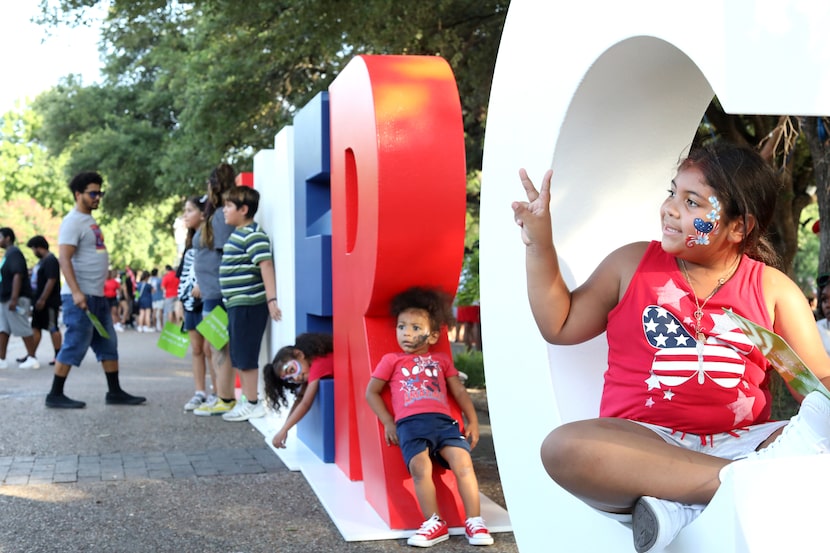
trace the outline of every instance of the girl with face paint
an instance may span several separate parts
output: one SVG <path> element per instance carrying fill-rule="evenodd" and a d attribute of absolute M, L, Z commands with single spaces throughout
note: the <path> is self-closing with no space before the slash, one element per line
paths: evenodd
<path fill-rule="evenodd" d="M 582 343 L 605 332 L 608 345 L 608 362 L 598 418 L 564 424 L 553 430 L 541 445 L 542 462 L 552 479 L 592 507 L 633 528 L 634 545 L 637 552 L 662 551 L 706 506 L 733 465 L 761 458 L 827 453 L 830 445 L 830 399 L 815 390 L 804 398 L 798 415 L 789 421 L 771 421 L 770 363 L 723 312 L 726 308 L 780 334 L 825 385 L 830 385 L 830 360 L 822 345 L 810 308 L 799 287 L 776 267 L 778 261 L 765 235 L 775 209 L 779 185 L 775 172 L 754 150 L 727 144 L 715 144 L 691 151 L 681 162 L 660 210 L 660 241 L 631 243 L 612 252 L 583 284 L 571 290 L 561 274 L 552 237 L 550 205 L 551 171 L 546 172 L 538 191 L 523 169 L 519 173 L 527 198 L 512 205 L 526 250 L 527 287 L 532 311 L 541 334 L 550 343 L 561 345 Z"/>
<path fill-rule="evenodd" d="M 278 448 L 284 448 L 287 435 L 290 429 L 302 419 L 312 406 L 318 390 L 320 379 L 333 377 L 333 340 L 331 335 L 319 333 L 307 333 L 297 336 L 295 345 L 285 346 L 278 351 L 272 363 L 266 365 L 263 372 L 266 398 L 270 405 L 278 412 L 281 407 L 288 407 L 288 392 L 292 392 L 295 398 L 283 427 L 272 437 L 272 444 Z"/>

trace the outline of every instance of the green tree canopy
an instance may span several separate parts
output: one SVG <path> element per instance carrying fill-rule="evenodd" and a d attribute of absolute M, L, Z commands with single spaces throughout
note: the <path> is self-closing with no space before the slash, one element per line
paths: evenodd
<path fill-rule="evenodd" d="M 258 150 L 272 147 L 274 135 L 291 121 L 294 112 L 329 84 L 355 54 L 415 54 L 444 56 L 454 69 L 460 91 L 467 142 L 468 167 L 472 173 L 480 169 L 485 117 L 496 54 L 508 4 L 507 0 L 442 0 L 420 3 L 373 0 L 342 2 L 327 0 L 248 1 L 244 5 L 228 0 L 198 0 L 193 2 L 137 1 L 112 3 L 103 27 L 104 85 L 85 88 L 70 78 L 37 101 L 35 107 L 45 120 L 42 140 L 52 152 L 68 154 L 68 171 L 94 166 L 105 173 L 113 193 L 109 208 L 120 215 L 131 205 L 151 204 L 165 196 L 182 196 L 202 188 L 210 169 L 222 160 L 230 161 L 239 170 L 251 170 L 253 156 Z M 50 25 L 79 23 L 100 0 L 42 0 L 43 22 Z M 475 185 L 469 198 L 472 204 L 479 202 Z"/>

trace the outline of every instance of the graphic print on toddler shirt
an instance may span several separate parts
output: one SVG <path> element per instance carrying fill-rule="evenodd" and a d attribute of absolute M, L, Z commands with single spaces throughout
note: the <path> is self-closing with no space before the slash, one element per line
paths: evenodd
<path fill-rule="evenodd" d="M 399 382 L 401 383 L 401 389 L 404 393 L 404 405 L 408 406 L 417 401 L 425 399 L 434 399 L 440 401 L 444 394 L 440 387 L 439 375 L 440 371 L 440 364 L 429 356 L 418 356 L 413 358 L 414 365 L 410 368 L 405 367 L 401 367 L 401 371 L 405 378 Z"/>

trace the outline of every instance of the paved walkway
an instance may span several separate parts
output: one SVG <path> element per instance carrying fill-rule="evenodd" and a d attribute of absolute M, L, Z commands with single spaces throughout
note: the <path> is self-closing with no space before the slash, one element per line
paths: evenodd
<path fill-rule="evenodd" d="M 127 392 L 148 396 L 145 406 L 109 406 L 104 403 L 106 384 L 102 371 L 91 355 L 70 373 L 66 386 L 66 395 L 88 403 L 82 410 L 48 410 L 43 403 L 53 376 L 47 363 L 52 357 L 47 344 L 42 343 L 37 355 L 44 366 L 38 370 L 0 369 L 0 553 L 66 552 L 175 553 L 356 552 L 383 552 L 409 550 L 404 540 L 345 543 L 300 472 L 289 472 L 267 445 L 259 432 L 248 423 L 227 423 L 219 417 L 196 417 L 181 408 L 193 392 L 189 359 L 180 360 L 154 347 L 159 335 L 128 332 L 120 333 L 121 383 Z M 504 502 L 491 442 L 486 435 L 473 453 L 482 492 L 503 506 Z M 502 533 L 488 552 L 518 552 L 513 533 Z M 465 539 L 455 536 L 439 546 L 441 553 L 471 551 Z M 23 354 L 20 338 L 12 338 L 7 356 L 11 360 Z"/>
<path fill-rule="evenodd" d="M 283 465 L 268 447 L 255 448 L 207 450 L 187 453 L 179 452 L 114 453 L 94 455 L 51 455 L 0 457 L 0 481 L 7 485 L 16 485 L 154 479 L 183 478 L 265 473 L 278 471 Z"/>

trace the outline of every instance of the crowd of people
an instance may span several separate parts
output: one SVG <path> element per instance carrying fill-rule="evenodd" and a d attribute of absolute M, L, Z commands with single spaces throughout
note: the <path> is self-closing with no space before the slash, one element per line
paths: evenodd
<path fill-rule="evenodd" d="M 596 510 L 634 529 L 634 547 L 639 553 L 661 551 L 700 514 L 732 467 L 747 460 L 830 452 L 830 400 L 816 390 L 801 398 L 801 411 L 790 421 L 770 421 L 769 360 L 721 328 L 722 309 L 727 307 L 781 334 L 826 385 L 830 383 L 830 278 L 820 277 L 816 323 L 798 287 L 781 270 L 765 235 L 775 202 L 778 180 L 755 151 L 728 145 L 714 145 L 692 151 L 680 164 L 660 213 L 662 240 L 629 244 L 612 253 L 585 283 L 571 291 L 560 271 L 551 231 L 549 170 L 538 190 L 523 169 L 519 174 L 528 199 L 512 205 L 525 247 L 529 300 L 540 332 L 550 344 L 579 344 L 605 331 L 610 349 L 599 418 L 567 423 L 553 430 L 541 446 L 542 462 L 553 480 Z M 99 173 L 78 173 L 69 184 L 76 204 L 61 224 L 56 257 L 43 236 L 32 236 L 26 243 L 39 261 L 30 273 L 12 228 L 0 227 L 0 248 L 5 250 L 0 269 L 0 370 L 11 367 L 5 355 L 10 335 L 20 336 L 28 354 L 17 361 L 20 368 L 39 368 L 36 352 L 43 330 L 48 330 L 55 353 L 53 385 L 46 397 L 46 407 L 77 409 L 86 406 L 63 393 L 68 373 L 92 347 L 107 376 L 106 404 L 138 405 L 146 401 L 120 388 L 116 331 L 156 332 L 170 321 L 189 333 L 195 394 L 184 404 L 184 411 L 237 423 L 266 415 L 266 402 L 276 412 L 291 405 L 285 423 L 272 438 L 274 448 L 286 447 L 287 433 L 310 409 L 321 379 L 334 378 L 332 336 L 310 332 L 281 348 L 263 371 L 265 398 L 259 398 L 259 354 L 267 322 L 281 320 L 270 239 L 255 220 L 260 198 L 256 189 L 236 185 L 234 168 L 223 162 L 210 173 L 206 194 L 189 197 L 182 208 L 188 238 L 177 270 L 111 270 L 103 235 L 92 215 L 105 193 Z M 431 481 L 434 462 L 453 470 L 467 516 L 466 537 L 473 546 L 494 543 L 480 515 L 477 483 L 469 452 L 478 442 L 478 418 L 451 358 L 430 350 L 453 319 L 450 298 L 437 290 L 416 287 L 399 293 L 389 304 L 400 350 L 388 353 L 372 371 L 365 398 L 382 426 L 386 443 L 399 446 L 426 521 L 407 543 L 424 548 L 448 539 L 447 525 L 439 513 Z M 200 332 L 200 321 L 225 311 L 228 341 L 220 347 Z M 717 375 L 710 366 L 713 356 L 739 359 L 741 372 L 729 378 Z M 658 357 L 669 351 L 687 356 L 684 375 L 665 373 Z M 454 420 L 447 400 L 453 397 L 465 420 Z M 241 383 L 242 397 L 235 396 L 234 372 Z"/>
<path fill-rule="evenodd" d="M 39 261 L 30 274 L 11 228 L 0 228 L 0 247 L 6 250 L 0 270 L 0 369 L 9 367 L 4 355 L 10 334 L 21 337 L 28 353 L 19 363 L 20 368 L 38 368 L 36 353 L 43 329 L 48 331 L 55 351 L 53 383 L 44 404 L 52 409 L 82 409 L 87 403 L 67 397 L 65 390 L 68 374 L 92 348 L 107 377 L 106 405 L 141 405 L 147 398 L 130 394 L 120 387 L 117 333 L 131 328 L 139 332 L 158 332 L 170 321 L 189 334 L 195 391 L 183 409 L 198 416 L 218 415 L 227 422 L 241 422 L 266 415 L 266 402 L 275 412 L 288 405 L 288 392 L 295 396 L 287 420 L 272 440 L 275 447 L 286 447 L 287 433 L 311 409 L 321 379 L 333 378 L 333 336 L 316 333 L 298 335 L 295 344 L 284 346 L 264 368 L 265 398 L 259 399 L 259 353 L 268 320 L 279 321 L 282 315 L 276 296 L 276 279 L 269 237 L 254 219 L 259 206 L 259 192 L 236 184 L 232 166 L 222 163 L 209 176 L 207 194 L 186 199 L 182 216 L 188 230 L 184 251 L 177 269 L 167 266 L 163 276 L 156 270 L 133 271 L 129 266 L 120 271 L 111 268 L 103 235 L 93 216 L 104 194 L 102 175 L 91 171 L 78 174 L 69 182 L 76 204 L 62 222 L 58 238 L 58 256 L 53 255 L 44 236 L 33 236 L 27 243 Z M 397 320 L 399 353 L 387 355 L 375 371 L 366 398 L 385 428 L 387 442 L 400 445 L 405 464 L 415 478 L 418 498 L 426 520 L 408 543 L 422 548 L 448 539 L 448 530 L 429 485 L 434 461 L 454 471 L 467 515 L 467 540 L 476 546 L 494 543 L 480 515 L 478 486 L 469 452 L 478 442 L 478 421 L 472 403 L 449 356 L 429 352 L 453 319 L 450 297 L 436 290 L 414 288 L 396 298 L 391 312 Z M 196 327 L 216 310 L 226 311 L 228 343 L 218 348 Z M 432 391 L 425 395 L 391 386 L 393 400 L 391 413 L 380 398 L 383 388 L 407 373 Z M 463 428 L 451 415 L 448 400 L 453 397 L 464 414 Z M 241 396 L 237 399 L 234 372 L 241 384 Z"/>
<path fill-rule="evenodd" d="M 177 293 L 179 280 L 175 270 L 168 264 L 162 277 L 158 276 L 158 268 L 134 271 L 128 266 L 123 271 L 111 270 L 105 283 L 105 296 L 110 304 L 115 331 L 134 330 L 138 332 L 161 332 L 166 322 L 181 324 L 181 310 L 178 304 Z"/>

